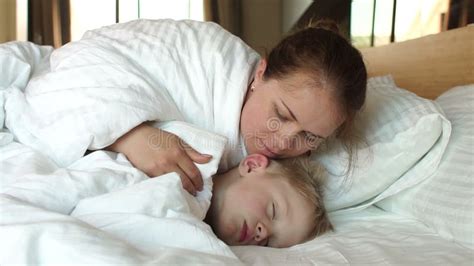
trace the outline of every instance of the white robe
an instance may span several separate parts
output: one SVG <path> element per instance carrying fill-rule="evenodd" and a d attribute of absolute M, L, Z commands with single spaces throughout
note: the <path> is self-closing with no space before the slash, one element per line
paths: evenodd
<path fill-rule="evenodd" d="M 88 31 L 80 41 L 70 43 L 52 52 L 49 58 L 50 71 L 48 71 L 47 52 L 38 60 L 42 67 L 23 90 L 20 85 L 3 93 L 5 98 L 6 126 L 19 141 L 48 155 L 60 166 L 66 166 L 81 158 L 87 149 L 100 149 L 109 145 L 132 128 L 145 121 L 167 121 L 178 120 L 192 124 L 199 128 L 225 136 L 228 141 L 219 169 L 225 170 L 237 164 L 245 154 L 239 132 L 240 114 L 247 88 L 259 59 L 258 54 L 250 48 L 245 43 L 216 24 L 191 21 L 153 20 L 139 20 Z M 34 73 L 36 69 L 28 63 L 23 66 L 31 68 L 23 71 Z M 41 49 L 30 45 L 24 46 L 34 50 Z M 26 51 L 20 49 L 19 56 Z"/>

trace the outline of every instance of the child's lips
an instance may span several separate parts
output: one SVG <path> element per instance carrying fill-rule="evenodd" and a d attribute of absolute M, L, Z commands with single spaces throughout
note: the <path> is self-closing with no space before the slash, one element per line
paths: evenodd
<path fill-rule="evenodd" d="M 239 243 L 241 243 L 247 239 L 248 231 L 248 227 L 246 223 L 246 222 L 245 220 L 241 229 L 239 241 Z"/>

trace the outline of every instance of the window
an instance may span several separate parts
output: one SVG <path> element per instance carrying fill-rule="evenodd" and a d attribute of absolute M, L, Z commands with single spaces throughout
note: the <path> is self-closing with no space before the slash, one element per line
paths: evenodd
<path fill-rule="evenodd" d="M 80 39 L 87 30 L 98 28 L 102 26 L 109 25 L 118 22 L 124 22 L 140 18 L 153 19 L 166 18 L 170 18 L 178 20 L 183 19 L 204 20 L 203 0 L 112 0 L 70 0 L 71 16 L 71 41 Z"/>
<path fill-rule="evenodd" d="M 352 0 L 351 11 L 351 38 L 355 47 L 365 47 L 382 45 L 387 44 L 393 40 L 397 42 L 420 37 L 426 35 L 440 32 L 443 28 L 443 16 L 448 12 L 449 0 L 421 0 L 417 1 L 409 0 Z M 395 14 L 395 18 L 393 20 L 393 14 Z"/>
<path fill-rule="evenodd" d="M 27 41 L 28 39 L 28 33 L 27 20 L 28 14 L 27 10 L 28 2 L 27 0 L 16 0 L 16 40 L 21 41 Z"/>

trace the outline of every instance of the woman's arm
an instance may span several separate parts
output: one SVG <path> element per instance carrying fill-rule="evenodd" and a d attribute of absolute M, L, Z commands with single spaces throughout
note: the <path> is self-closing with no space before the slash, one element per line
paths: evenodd
<path fill-rule="evenodd" d="M 145 123 L 143 123 L 133 129 L 121 137 L 114 143 L 106 148 L 108 150 L 123 153 L 134 166 L 148 175 L 148 176 L 153 177 L 171 172 L 175 172 L 179 174 L 184 188 L 193 195 L 198 191 L 202 190 L 203 182 L 200 172 L 193 162 L 202 164 L 210 161 L 211 155 L 202 155 L 193 149 L 176 135 L 151 126 Z"/>

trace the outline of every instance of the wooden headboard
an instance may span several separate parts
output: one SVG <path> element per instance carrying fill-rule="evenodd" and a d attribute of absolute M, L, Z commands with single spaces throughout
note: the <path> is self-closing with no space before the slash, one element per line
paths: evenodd
<path fill-rule="evenodd" d="M 446 31 L 440 33 L 402 42 L 381 46 L 361 49 L 368 71 L 369 77 L 391 74 L 399 87 L 409 90 L 425 98 L 434 99 L 443 92 L 454 86 L 474 83 L 474 25 L 470 25 L 462 28 Z"/>

